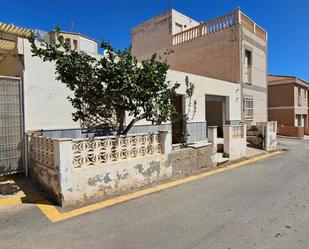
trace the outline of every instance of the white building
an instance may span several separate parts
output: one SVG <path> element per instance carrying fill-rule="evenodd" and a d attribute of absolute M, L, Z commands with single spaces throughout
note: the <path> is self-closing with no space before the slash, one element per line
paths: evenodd
<path fill-rule="evenodd" d="M 85 136 L 79 123 L 72 121 L 73 108 L 67 98 L 71 93 L 64 84 L 55 79 L 55 67 L 53 62 L 43 62 L 40 58 L 32 56 L 30 43 L 27 38 L 30 34 L 30 30 L 0 23 L 0 87 L 3 94 L 0 94 L 0 104 L 1 110 L 0 123 L 4 124 L 6 131 L 1 133 L 0 141 L 1 147 L 0 175 L 17 171 L 22 169 L 23 154 L 21 149 L 25 143 L 25 134 L 32 131 L 41 130 L 45 136 L 72 137 Z M 222 131 L 224 123 L 239 123 L 241 119 L 241 93 L 240 84 L 193 74 L 170 70 L 166 78 L 172 83 L 182 84 L 178 90 L 177 107 L 179 111 L 185 112 L 185 77 L 189 76 L 190 81 L 194 83 L 196 90 L 193 97 L 197 102 L 197 113 L 187 126 L 190 135 L 189 141 L 193 142 L 207 139 L 207 125 L 218 125 Z M 81 49 L 95 56 L 101 56 L 97 54 L 98 43 L 94 40 L 79 34 L 62 32 L 64 37 L 74 49 Z M 177 124 L 163 124 L 159 126 L 154 126 L 142 120 L 132 128 L 131 133 L 153 131 L 161 129 L 173 130 L 175 141 L 177 141 Z M 40 40 L 53 42 L 53 32 L 42 34 Z M 16 119 L 7 121 L 12 114 Z M 9 99 L 14 99 L 15 104 Z M 12 157 L 8 156 L 11 152 Z M 10 91 L 5 91 L 10 88 Z"/>

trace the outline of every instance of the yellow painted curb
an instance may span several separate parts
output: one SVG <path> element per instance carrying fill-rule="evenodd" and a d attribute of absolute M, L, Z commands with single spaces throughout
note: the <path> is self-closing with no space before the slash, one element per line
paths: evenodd
<path fill-rule="evenodd" d="M 147 189 L 142 190 L 131 193 L 93 204 L 73 210 L 62 213 L 59 212 L 56 207 L 46 200 L 40 202 L 37 206 L 52 223 L 67 219 L 97 210 L 106 207 L 121 203 L 130 200 L 149 194 L 190 182 L 212 175 L 246 165 L 256 161 L 264 159 L 274 155 L 278 155 L 284 152 L 280 151 L 272 153 L 263 155 L 250 159 L 221 168 L 206 172 L 196 175 L 166 183 L 154 186 Z"/>
<path fill-rule="evenodd" d="M 22 203 L 22 200 L 21 199 L 26 196 L 24 195 L 17 195 L 19 196 L 15 196 L 3 199 L 0 199 L 0 208 L 1 206 L 5 206 L 9 205 Z"/>

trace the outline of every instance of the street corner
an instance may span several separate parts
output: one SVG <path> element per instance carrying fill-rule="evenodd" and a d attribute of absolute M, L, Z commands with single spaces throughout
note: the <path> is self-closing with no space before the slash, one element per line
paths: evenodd
<path fill-rule="evenodd" d="M 43 199 L 42 195 L 38 192 L 36 188 L 30 183 L 30 181 L 22 176 L 6 176 L 4 177 L 0 177 L 0 210 L 4 210 L 4 206 L 10 208 L 12 205 L 33 204 L 37 203 L 39 200 Z"/>

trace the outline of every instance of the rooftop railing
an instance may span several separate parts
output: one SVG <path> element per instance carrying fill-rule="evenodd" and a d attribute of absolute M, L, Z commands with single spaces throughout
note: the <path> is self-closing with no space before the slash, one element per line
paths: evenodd
<path fill-rule="evenodd" d="M 264 29 L 259 26 L 247 16 L 238 9 L 228 14 L 212 20 L 206 23 L 202 23 L 197 26 L 173 35 L 173 45 L 177 45 L 183 43 L 184 43 L 197 38 L 203 36 L 228 28 L 237 24 L 241 25 L 254 34 L 258 37 L 267 42 L 267 33 Z"/>

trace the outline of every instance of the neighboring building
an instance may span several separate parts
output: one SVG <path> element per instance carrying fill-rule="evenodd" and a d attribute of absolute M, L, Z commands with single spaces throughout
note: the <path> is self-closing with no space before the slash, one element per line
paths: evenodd
<path fill-rule="evenodd" d="M 242 120 L 250 124 L 258 122 L 267 121 L 267 32 L 238 9 L 233 12 L 205 23 L 194 20 L 174 10 L 171 10 L 144 23 L 134 28 L 131 33 L 132 41 L 132 50 L 135 56 L 140 60 L 148 58 L 154 53 L 157 53 L 163 61 L 166 60 L 171 69 L 221 80 L 241 86 L 242 116 Z M 210 104 L 209 110 L 219 114 L 220 116 L 215 117 L 210 113 L 206 114 L 206 119 L 209 125 L 221 125 L 224 112 L 220 111 L 222 105 L 214 105 Z M 220 100 L 220 90 L 217 86 L 218 93 L 215 93 L 217 102 Z M 225 119 L 226 123 L 234 121 Z M 210 101 L 215 97 L 209 97 Z"/>
<path fill-rule="evenodd" d="M 303 80 L 294 76 L 268 75 L 268 119 L 271 121 L 277 121 L 279 128 L 279 133 L 285 133 L 281 135 L 302 136 L 305 134 L 309 134 L 308 125 L 309 106 L 308 102 L 309 82 Z"/>
<path fill-rule="evenodd" d="M 98 52 L 98 41 L 95 40 L 82 34 L 71 32 L 64 32 L 62 31 L 59 35 L 63 37 L 64 41 L 68 42 L 70 45 L 72 49 L 74 49 L 86 52 L 92 54 L 97 54 Z M 48 33 L 49 38 L 50 42 L 54 43 L 57 42 L 56 32 L 54 31 Z"/>

